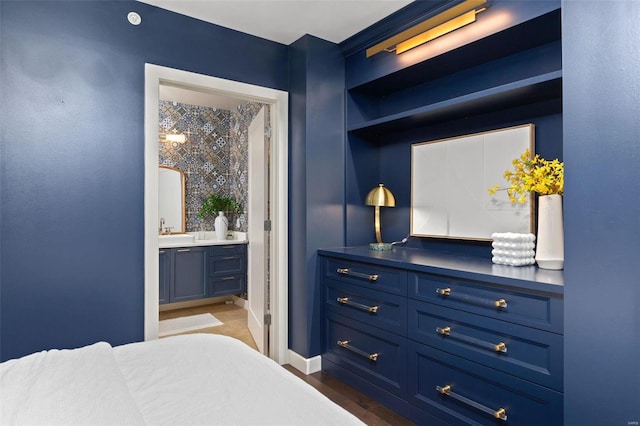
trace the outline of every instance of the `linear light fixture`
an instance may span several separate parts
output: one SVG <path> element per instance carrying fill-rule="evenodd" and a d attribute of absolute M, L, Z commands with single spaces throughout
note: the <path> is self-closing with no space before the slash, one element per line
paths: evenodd
<path fill-rule="evenodd" d="M 371 47 L 366 50 L 366 56 L 370 57 L 382 51 L 393 52 L 399 54 L 474 22 L 477 14 L 485 10 L 488 6 L 488 0 L 466 0 L 398 34 Z"/>

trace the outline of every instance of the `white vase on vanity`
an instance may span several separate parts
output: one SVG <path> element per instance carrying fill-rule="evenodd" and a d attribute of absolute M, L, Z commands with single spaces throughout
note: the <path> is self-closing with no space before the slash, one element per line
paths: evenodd
<path fill-rule="evenodd" d="M 218 211 L 218 215 L 215 219 L 214 224 L 216 235 L 217 240 L 226 240 L 228 228 L 228 218 L 225 216 L 223 211 Z"/>

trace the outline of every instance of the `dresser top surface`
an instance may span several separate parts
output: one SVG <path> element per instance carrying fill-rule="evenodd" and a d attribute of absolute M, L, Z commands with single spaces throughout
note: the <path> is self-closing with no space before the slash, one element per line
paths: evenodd
<path fill-rule="evenodd" d="M 522 266 L 518 267 L 494 264 L 488 259 L 412 248 L 394 247 L 389 251 L 374 251 L 364 246 L 321 249 L 317 252 L 321 255 L 332 256 L 348 260 L 374 263 L 380 265 L 431 273 L 445 274 L 459 278 L 478 280 L 489 280 L 501 284 L 527 288 L 534 290 L 563 294 L 563 271 L 558 271 L 541 269 L 535 266 Z"/>

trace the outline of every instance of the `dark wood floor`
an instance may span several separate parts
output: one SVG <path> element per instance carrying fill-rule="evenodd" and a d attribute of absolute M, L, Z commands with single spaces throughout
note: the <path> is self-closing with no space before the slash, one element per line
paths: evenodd
<path fill-rule="evenodd" d="M 357 417 L 367 425 L 376 426 L 391 425 L 395 426 L 414 425 L 413 423 L 356 390 L 323 372 L 319 372 L 309 375 L 305 375 L 290 365 L 285 365 L 284 368 L 301 378 L 337 404 Z M 160 313 L 160 320 L 199 314 L 208 312 L 220 319 L 224 324 L 220 326 L 207 329 L 197 330 L 188 333 L 211 333 L 228 335 L 243 341 L 252 348 L 257 349 L 247 327 L 247 315 L 244 309 L 235 305 L 227 305 L 223 303 L 163 312 Z"/>
<path fill-rule="evenodd" d="M 391 425 L 395 426 L 414 425 L 411 421 L 401 416 L 361 393 L 331 376 L 323 372 L 319 372 L 309 375 L 305 375 L 290 365 L 286 364 L 284 368 L 301 378 L 314 387 L 334 402 L 357 417 L 363 422 L 368 425 Z"/>

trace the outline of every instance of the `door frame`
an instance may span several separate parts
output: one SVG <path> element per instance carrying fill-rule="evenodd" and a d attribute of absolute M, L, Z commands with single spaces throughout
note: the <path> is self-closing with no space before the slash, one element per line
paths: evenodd
<path fill-rule="evenodd" d="M 145 159 L 144 190 L 144 340 L 158 339 L 159 312 L 158 205 L 158 190 L 159 90 L 160 84 L 175 84 L 188 89 L 229 96 L 270 105 L 270 119 L 272 130 L 270 186 L 272 231 L 271 244 L 271 269 L 270 310 L 272 319 L 270 333 L 269 352 L 272 359 L 281 364 L 288 362 L 288 193 L 288 93 L 278 90 L 146 63 L 145 68 L 145 136 L 144 155 Z"/>

